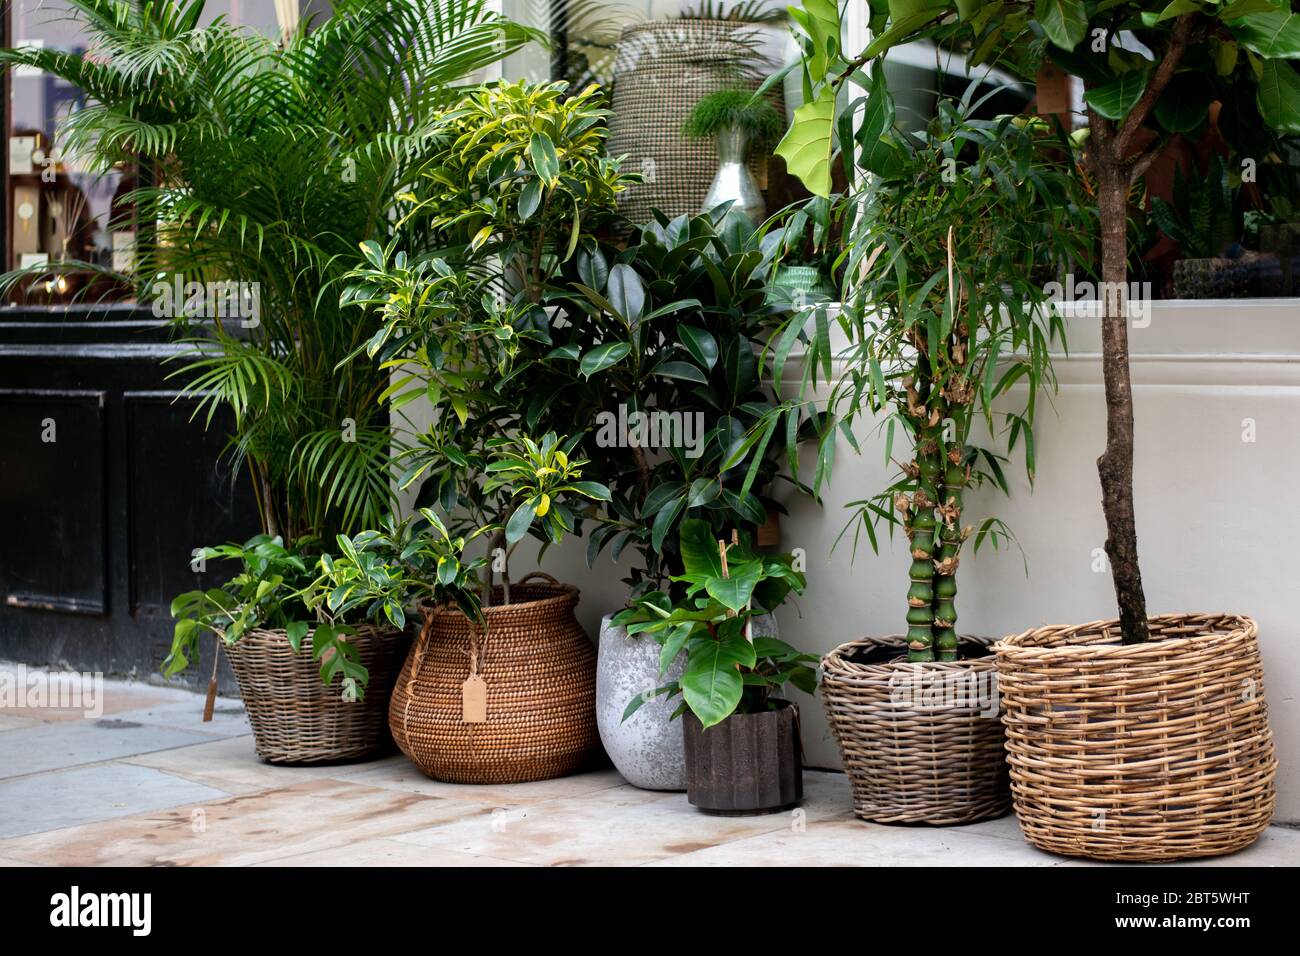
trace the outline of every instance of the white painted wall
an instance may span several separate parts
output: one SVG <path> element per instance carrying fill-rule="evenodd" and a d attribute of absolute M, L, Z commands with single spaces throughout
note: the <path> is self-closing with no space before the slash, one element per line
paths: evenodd
<path fill-rule="evenodd" d="M 1295 499 L 1295 476 L 1300 469 L 1300 300 L 1153 303 L 1150 326 L 1130 330 L 1137 430 L 1136 501 L 1142 564 L 1150 612 L 1227 611 L 1250 614 L 1260 622 L 1271 722 L 1280 754 L 1278 820 L 1300 823 L 1300 564 L 1300 508 Z M 1061 391 L 1040 416 L 1037 437 L 1039 472 L 1031 494 L 1021 464 L 1007 472 L 1014 485 L 1011 500 L 990 489 L 968 496 L 967 520 L 995 512 L 1010 523 L 1024 550 L 966 554 L 958 604 L 961 630 L 1001 636 L 1045 623 L 1073 623 L 1114 616 L 1109 574 L 1093 573 L 1094 552 L 1105 540 L 1095 460 L 1105 441 L 1097 320 L 1077 316 L 1069 321 L 1070 355 L 1056 360 Z M 864 543 L 854 562 L 846 543 L 832 555 L 831 546 L 848 515 L 843 503 L 875 492 L 888 475 L 879 443 L 866 436 L 861 458 L 843 445 L 824 507 L 796 500 L 783 527 L 782 548 L 803 547 L 808 555 L 809 592 L 779 614 L 783 638 L 817 654 L 860 635 L 898 632 L 904 623 L 907 553 L 901 538 L 878 557 Z M 571 542 L 545 556 L 544 569 L 582 588 L 579 618 L 593 637 L 600 616 L 623 602 L 622 573 L 606 559 L 595 569 L 586 569 L 582 542 Z M 805 744 L 811 766 L 836 767 L 840 760 L 817 703 L 805 702 Z M 1255 422 L 1255 442 L 1242 441 L 1245 420 Z M 515 577 L 531 567 L 526 559 L 515 560 Z"/>

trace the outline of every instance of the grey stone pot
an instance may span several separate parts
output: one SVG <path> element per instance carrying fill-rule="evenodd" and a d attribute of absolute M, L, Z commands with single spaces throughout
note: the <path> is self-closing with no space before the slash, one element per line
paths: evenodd
<path fill-rule="evenodd" d="M 665 681 L 680 678 L 685 659 L 679 658 L 663 681 L 658 676 L 660 645 L 650 637 L 629 637 L 624 628 L 610 625 L 611 615 L 606 615 L 601 622 L 598 652 L 596 698 L 597 721 L 601 742 L 619 773 L 631 784 L 642 789 L 677 791 L 686 791 L 686 767 L 682 727 L 668 719 L 680 702 L 680 696 L 670 701 L 661 696 L 646 703 L 626 722 L 621 719 L 628 704 L 636 694 L 658 687 Z M 757 636 L 777 636 L 777 627 L 773 616 L 754 618 L 753 633 Z"/>

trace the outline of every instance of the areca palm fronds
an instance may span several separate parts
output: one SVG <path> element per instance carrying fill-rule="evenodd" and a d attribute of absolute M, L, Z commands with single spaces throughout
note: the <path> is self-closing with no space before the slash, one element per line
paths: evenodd
<path fill-rule="evenodd" d="M 139 224 L 133 274 L 109 276 L 134 287 L 140 299 L 174 320 L 192 347 L 174 371 L 206 424 L 222 405 L 234 414 L 230 451 L 252 476 L 266 532 L 292 539 L 308 533 L 325 538 L 377 520 L 390 504 L 390 457 L 382 395 L 388 383 L 387 370 L 345 361 L 375 333 L 378 321 L 339 306 L 339 279 L 361 261 L 360 244 L 369 239 L 417 250 L 429 245 L 428 225 L 393 215 L 395 196 L 424 197 L 430 180 L 421 173 L 437 140 L 435 119 L 482 70 L 541 36 L 494 13 L 484 0 L 335 0 L 332 16 L 279 42 L 223 22 L 200 29 L 203 0 L 68 0 L 91 46 L 85 56 L 34 48 L 0 50 L 0 66 L 29 65 L 81 87 L 86 96 L 59 132 L 64 152 L 101 171 L 138 160 L 148 180 L 122 200 Z M 87 263 L 64 262 L 58 271 L 105 276 L 108 271 Z M 7 289 L 33 274 L 22 269 L 0 280 Z M 223 309 L 216 293 L 231 282 L 237 293 Z"/>

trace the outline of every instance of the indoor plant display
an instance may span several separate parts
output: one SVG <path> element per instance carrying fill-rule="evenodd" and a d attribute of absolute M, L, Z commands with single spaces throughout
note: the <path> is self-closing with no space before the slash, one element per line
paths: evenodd
<path fill-rule="evenodd" d="M 1083 81 L 1090 119 L 1085 160 L 1097 182 L 1101 237 L 1103 373 L 1107 406 L 1107 443 L 1098 465 L 1118 619 L 1071 627 L 1038 628 L 1000 641 L 996 647 L 1016 813 L 1029 840 L 1044 850 L 1112 859 L 1162 859 L 1219 854 L 1249 845 L 1267 825 L 1273 809 L 1276 764 L 1263 689 L 1256 626 L 1249 618 L 1230 615 L 1170 615 L 1148 618 L 1138 563 L 1133 496 L 1133 400 L 1128 359 L 1126 224 L 1130 189 L 1160 153 L 1171 134 L 1200 123 L 1217 97 L 1239 130 L 1300 131 L 1300 76 L 1290 61 L 1300 54 L 1300 34 L 1289 6 L 1279 3 L 1204 5 L 1194 2 L 1149 12 L 1141 3 L 1068 2 L 983 8 L 947 1 L 872 10 L 874 40 L 857 62 L 869 60 L 895 44 L 935 34 L 972 43 L 974 63 L 995 55 L 1027 77 L 1035 74 L 1045 56 Z M 781 148 L 814 192 L 828 192 L 835 89 L 857 69 L 838 50 L 839 20 L 836 5 L 819 0 L 805 32 L 805 66 L 814 92 Z M 1033 35 L 1050 41 L 1019 43 Z M 888 148 L 867 155 L 888 158 Z"/>
<path fill-rule="evenodd" d="M 303 763 L 360 758 L 374 753 L 384 744 L 388 696 L 409 643 L 405 635 L 404 599 L 388 598 L 368 605 L 325 608 L 327 575 L 320 575 L 299 547 L 285 547 L 280 538 L 259 534 L 245 543 L 204 549 L 204 558 L 236 560 L 244 567 L 221 588 L 178 595 L 170 608 L 177 619 L 172 648 L 162 670 L 169 677 L 187 667 L 205 631 L 218 636 L 235 670 L 259 755 L 273 763 Z M 209 718 L 215 693 L 215 669 L 205 716 Z M 322 568 L 330 568 L 330 557 L 322 556 Z M 352 551 L 344 537 L 345 555 Z"/>
<path fill-rule="evenodd" d="M 706 211 L 725 202 L 732 202 L 732 208 L 758 225 L 764 218 L 765 204 L 757 182 L 747 166 L 750 146 L 771 147 L 783 129 L 781 114 L 764 98 L 755 98 L 752 89 L 726 88 L 707 95 L 696 104 L 681 131 L 689 139 L 714 138 L 718 153 L 719 166 L 703 202 L 702 210 Z"/>
<path fill-rule="evenodd" d="M 682 522 L 679 546 L 686 572 L 673 578 L 686 586 L 684 596 L 675 601 L 665 592 L 648 593 L 615 619 L 631 633 L 652 635 L 660 646 L 661 677 L 679 655 L 685 661 L 679 677 L 631 698 L 624 715 L 631 718 L 647 701 L 662 696 L 670 701 L 682 695 L 677 711 L 683 718 L 688 799 L 702 811 L 723 814 L 769 813 L 794 807 L 802 797 L 801 747 L 797 707 L 776 696 L 788 681 L 811 695 L 816 689 L 816 659 L 775 638 L 753 634 L 754 616 L 774 611 L 792 591 L 801 594 L 806 582 L 789 555 L 771 557 L 755 554 L 748 541 L 735 534 L 731 543 L 716 539 L 708 523 L 697 518 Z"/>
<path fill-rule="evenodd" d="M 996 517 L 966 525 L 966 491 L 986 482 L 1006 492 L 999 449 L 980 447 L 971 427 L 980 421 L 1008 452 L 1020 445 L 1031 480 L 1034 472 L 1033 427 L 1039 389 L 1054 383 L 1048 350 L 1061 329 L 1039 274 L 1053 274 L 1088 249 L 1070 178 L 1056 168 L 1048 148 L 1063 144 L 1037 119 L 974 120 L 975 102 L 940 100 L 936 116 L 916 138 L 894 128 L 892 100 L 877 66 L 864 109 L 880 126 L 865 143 L 893 142 L 891 159 L 848 204 L 846 288 L 839 324 L 848 339 L 844 371 L 826 406 L 839 420 L 840 431 L 824 428 L 823 445 L 850 431 L 862 413 L 885 418 L 887 462 L 904 446 L 897 480 L 858 505 L 857 525 L 877 547 L 877 526 L 902 527 L 911 553 L 904 636 L 853 640 L 824 658 L 823 701 L 855 791 L 855 813 L 872 821 L 949 824 L 1002 815 L 1010 805 L 989 641 L 957 634 L 957 574 L 965 543 L 997 545 L 1009 534 Z M 811 336 L 815 355 L 830 351 L 826 330 Z M 1021 381 L 1028 386 L 1021 406 L 1010 390 Z"/>

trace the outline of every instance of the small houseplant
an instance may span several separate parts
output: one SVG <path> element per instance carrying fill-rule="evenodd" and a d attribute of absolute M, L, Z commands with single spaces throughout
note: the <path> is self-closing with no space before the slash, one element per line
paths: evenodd
<path fill-rule="evenodd" d="M 1240 243 L 1244 226 L 1237 190 L 1232 186 L 1223 160 L 1215 153 L 1204 176 L 1194 169 L 1185 175 L 1181 167 L 1175 169 L 1172 204 L 1159 197 L 1152 197 L 1152 217 L 1163 233 L 1178 244 L 1182 258 L 1174 264 L 1173 285 L 1175 298 L 1233 298 L 1245 296 L 1248 291 L 1249 269 L 1245 262 L 1235 262 L 1227 253 Z"/>
<path fill-rule="evenodd" d="M 774 611 L 791 592 L 802 593 L 806 582 L 789 555 L 770 557 L 757 554 L 748 541 L 735 534 L 731 543 L 715 538 L 708 523 L 697 518 L 682 522 L 679 546 L 686 572 L 673 578 L 685 586 L 684 595 L 676 601 L 663 591 L 646 594 L 614 619 L 632 634 L 651 635 L 659 645 L 661 679 L 679 656 L 685 662 L 679 677 L 637 695 L 626 705 L 625 720 L 655 697 L 683 698 L 673 716 L 683 716 L 688 800 L 703 811 L 730 815 L 774 812 L 797 806 L 802 796 L 801 748 L 797 708 L 777 695 L 788 682 L 810 694 L 816 692 L 816 656 L 804 654 L 777 638 L 753 634 L 754 617 Z"/>
<path fill-rule="evenodd" d="M 374 754 L 383 744 L 388 697 L 408 643 L 405 634 L 404 595 L 368 605 L 327 608 L 323 581 L 302 543 L 287 548 L 280 539 L 262 534 L 245 542 L 204 549 L 205 560 L 237 560 L 243 568 L 220 588 L 184 593 L 174 599 L 170 612 L 177 619 L 171 651 L 163 665 L 164 676 L 175 676 L 189 665 L 205 632 L 217 636 L 232 663 L 254 734 L 257 753 L 272 763 L 305 763 L 361 758 Z M 205 717 L 210 716 L 216 690 L 214 669 Z M 330 567 L 329 555 L 319 557 L 322 567 Z M 291 696 L 284 695 L 285 686 L 297 688 Z M 340 535 L 348 555 L 352 546 Z"/>
<path fill-rule="evenodd" d="M 779 150 L 814 193 L 828 194 L 836 91 L 866 63 L 898 44 L 930 36 L 971 44 L 973 64 L 997 58 L 1030 79 L 1047 59 L 1083 81 L 1090 122 L 1084 159 L 1097 181 L 1102 283 L 1102 364 L 1107 410 L 1107 442 L 1097 464 L 1108 536 L 1105 544 L 1119 611 L 1118 619 L 1030 630 L 996 644 L 1017 816 L 1028 839 L 1043 850 L 1108 859 L 1154 860 L 1223 854 L 1247 846 L 1264 830 L 1273 814 L 1276 761 L 1263 690 L 1257 625 L 1248 617 L 1228 614 L 1176 614 L 1148 617 L 1139 564 L 1133 495 L 1134 406 L 1128 358 L 1126 226 L 1130 191 L 1178 131 L 1198 126 L 1216 99 L 1239 118 L 1239 129 L 1266 128 L 1281 134 L 1300 133 L 1300 75 L 1291 62 L 1300 52 L 1294 14 L 1286 3 L 1230 4 L 1175 3 L 1158 12 L 1140 3 L 1081 0 L 984 8 L 947 0 L 872 8 L 873 42 L 853 59 L 839 49 L 840 10 L 829 0 L 813 0 L 801 24 L 806 82 L 813 91 Z M 1134 708 L 1133 688 L 1153 676 L 1171 689 Z M 890 160 L 889 143 L 865 153 L 868 168 Z M 1171 727 L 1196 728 L 1175 740 L 1160 736 Z M 1046 761 L 1054 764 L 1050 778 L 1033 772 Z"/>
<path fill-rule="evenodd" d="M 782 131 L 783 117 L 765 98 L 755 98 L 753 90 L 732 87 L 710 93 L 697 102 L 682 129 L 683 135 L 689 139 L 714 139 L 718 154 L 719 166 L 701 207 L 704 212 L 727 202 L 732 203 L 732 208 L 756 224 L 763 220 L 766 208 L 761 191 L 747 165 L 751 146 L 771 148 Z"/>
<path fill-rule="evenodd" d="M 957 628 L 958 571 L 965 551 L 1006 542 L 1010 533 L 995 516 L 967 524 L 967 492 L 981 484 L 1008 491 L 1002 463 L 1019 446 L 1031 481 L 1035 472 L 1033 430 L 1040 389 L 1054 385 L 1049 350 L 1062 331 L 1041 276 L 1057 274 L 1089 249 L 1071 178 L 1060 170 L 1051 151 L 1064 145 L 1039 121 L 1007 116 L 994 120 L 974 119 L 973 85 L 962 101 L 940 100 L 935 117 L 917 138 L 894 126 L 892 100 L 878 65 L 864 107 L 879 125 L 863 150 L 893 142 L 891 163 L 847 201 L 847 282 L 839 325 L 846 336 L 845 369 L 826 406 L 840 428 L 823 428 L 823 446 L 850 432 L 865 414 L 871 427 L 885 430 L 885 457 L 900 467 L 894 482 L 857 504 L 854 525 L 878 549 L 881 526 L 904 533 L 910 554 L 904 635 L 853 639 L 824 657 L 823 700 L 855 791 L 855 812 L 871 821 L 943 824 L 966 822 L 1007 813 L 1010 802 L 988 639 L 961 636 Z M 972 430 L 985 423 L 997 446 L 983 448 Z M 811 334 L 813 352 L 829 352 L 828 331 Z M 805 367 L 805 385 L 816 368 Z"/>

